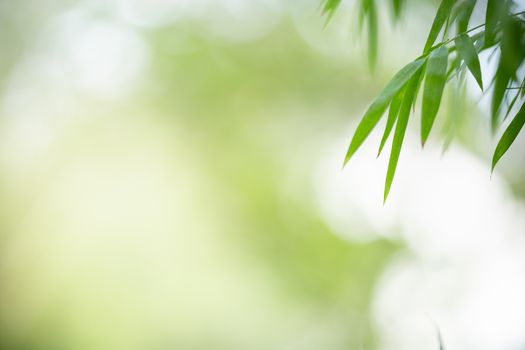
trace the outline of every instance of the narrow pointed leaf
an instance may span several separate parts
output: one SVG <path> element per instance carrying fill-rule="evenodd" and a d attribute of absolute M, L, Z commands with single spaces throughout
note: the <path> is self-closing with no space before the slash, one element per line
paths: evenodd
<path fill-rule="evenodd" d="M 392 99 L 414 74 L 419 71 L 425 59 L 421 58 L 410 63 L 404 67 L 395 75 L 371 104 L 361 120 L 354 134 L 345 157 L 344 165 L 346 164 L 368 136 L 375 126 L 376 126 Z"/>
<path fill-rule="evenodd" d="M 443 126 L 442 133 L 444 136 L 444 141 L 442 149 L 442 153 L 445 153 L 448 149 L 462 122 L 465 119 L 467 110 L 465 102 L 466 98 L 466 86 L 464 77 L 466 73 L 464 70 L 459 74 L 459 78 L 451 84 L 449 84 L 449 92 L 448 105 L 445 122 Z"/>
<path fill-rule="evenodd" d="M 429 57 L 427 64 L 423 96 L 422 111 L 421 138 L 422 145 L 424 145 L 432 128 L 436 116 L 440 106 L 443 93 L 446 82 L 446 78 L 448 58 L 448 50 L 445 46 L 440 48 L 432 52 Z"/>
<path fill-rule="evenodd" d="M 415 111 L 415 107 L 420 89 L 421 86 L 424 78 L 424 73 L 426 69 L 426 63 L 427 65 L 426 61 L 421 68 L 422 74 L 419 75 L 419 77 L 415 90 L 415 95 L 412 101 L 412 107 L 413 111 Z"/>
<path fill-rule="evenodd" d="M 457 30 L 458 34 L 466 32 L 468 29 L 468 25 L 477 0 L 465 0 L 460 2 L 457 8 L 456 16 Z"/>
<path fill-rule="evenodd" d="M 378 156 L 380 155 L 385 144 L 392 130 L 398 115 L 401 104 L 403 97 L 404 90 L 401 90 L 392 100 L 390 105 L 389 112 L 385 128 L 380 145 L 378 152 Z"/>
<path fill-rule="evenodd" d="M 378 30 L 377 15 L 377 11 L 375 1 L 369 0 L 370 2 L 368 13 L 368 39 L 369 61 L 369 66 L 371 70 L 374 70 L 376 63 L 377 59 L 378 45 Z"/>
<path fill-rule="evenodd" d="M 501 44 L 501 54 L 499 59 L 498 68 L 494 80 L 494 89 L 492 101 L 491 119 L 492 123 L 492 130 L 495 131 L 499 123 L 500 108 L 507 91 L 507 87 L 511 85 L 516 78 L 516 73 L 525 58 L 525 43 L 524 34 L 525 30 L 524 25 L 521 21 L 514 19 L 509 19 L 504 23 L 503 34 Z"/>
<path fill-rule="evenodd" d="M 473 75 L 482 91 L 483 89 L 482 78 L 480 64 L 476 49 L 470 37 L 466 34 L 460 34 L 455 40 L 455 44 L 459 54 Z"/>
<path fill-rule="evenodd" d="M 499 142 L 498 143 L 492 159 L 492 171 L 497 163 L 509 148 L 512 144 L 518 135 L 522 128 L 525 123 L 525 103 L 524 103 L 512 121 L 504 132 Z"/>
<path fill-rule="evenodd" d="M 325 26 L 330 21 L 333 15 L 339 6 L 341 2 L 341 0 L 324 0 L 324 5 L 322 10 L 322 14 L 327 16 Z"/>
<path fill-rule="evenodd" d="M 495 38 L 496 36 L 498 23 L 504 15 L 508 7 L 507 0 L 487 0 L 486 14 L 485 23 L 485 39 L 486 47 L 489 47 L 495 44 Z"/>
<path fill-rule="evenodd" d="M 442 0 L 437 12 L 434 20 L 429 34 L 424 48 L 424 53 L 428 52 L 433 45 L 441 30 L 448 17 L 450 16 L 452 8 L 456 0 Z"/>
<path fill-rule="evenodd" d="M 506 92 L 507 87 L 511 81 L 510 76 L 505 69 L 501 67 L 501 62 L 494 79 L 494 89 L 492 98 L 491 113 L 491 123 L 492 131 L 495 132 L 499 124 L 499 111 Z"/>
<path fill-rule="evenodd" d="M 396 20 L 398 20 L 401 16 L 405 4 L 405 0 L 391 0 L 392 2 L 392 8 L 395 21 Z"/>
<path fill-rule="evenodd" d="M 513 108 L 520 95 L 519 91 L 518 91 L 513 98 L 507 107 L 507 112 L 506 112 L 504 117 L 503 120 L 506 120 Z"/>
<path fill-rule="evenodd" d="M 410 80 L 407 84 L 402 103 L 400 108 L 393 140 L 386 178 L 384 194 L 384 202 L 387 199 L 395 174 L 404 137 L 408 123 L 410 113 L 413 100 L 415 96 L 415 92 L 421 72 L 420 69 Z"/>

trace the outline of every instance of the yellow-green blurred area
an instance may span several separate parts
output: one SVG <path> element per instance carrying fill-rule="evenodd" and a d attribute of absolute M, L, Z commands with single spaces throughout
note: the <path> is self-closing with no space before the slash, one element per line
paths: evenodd
<path fill-rule="evenodd" d="M 318 1 L 236 0 L 116 0 L 112 1 L 0 0 L 0 345 L 5 350 L 334 349 L 436 349 L 435 319 L 445 336 L 467 346 L 499 342 L 501 349 L 516 349 L 525 342 L 521 331 L 472 321 L 484 315 L 497 324 L 502 316 L 521 330 L 523 318 L 508 312 L 523 310 L 509 295 L 492 291 L 471 297 L 485 285 L 469 268 L 490 260 L 489 252 L 509 258 L 505 247 L 521 248 L 523 204 L 512 193 L 503 177 L 489 181 L 489 165 L 465 148 L 440 158 L 430 151 L 417 157 L 430 160 L 414 170 L 414 179 L 407 175 L 417 162 L 407 158 L 400 166 L 397 198 L 385 209 L 378 194 L 385 168 L 351 168 L 361 178 L 341 180 L 341 163 L 352 125 L 394 70 L 418 53 L 434 7 L 417 4 L 406 25 L 393 31 L 387 22 L 382 28 L 383 56 L 374 75 L 367 68 L 365 41 L 356 34 L 353 2 L 347 2 L 331 24 L 324 29 Z M 417 174 L 425 169 L 436 174 L 427 193 Z M 500 224 L 509 232 L 509 246 L 493 238 Z M 517 151 L 502 168 L 510 169 L 524 160 Z M 490 329 L 501 337 L 474 337 L 472 332 Z M 452 191 L 465 200 L 445 204 Z M 408 330 L 428 336 L 416 344 Z M 523 260 L 509 264 L 520 274 Z M 508 283 L 517 275 L 505 268 Z M 493 305 L 493 309 L 480 309 L 476 305 Z M 463 175 L 471 178 L 453 186 Z M 507 309 L 497 302 L 509 299 Z M 388 21 L 387 8 L 381 14 Z"/>

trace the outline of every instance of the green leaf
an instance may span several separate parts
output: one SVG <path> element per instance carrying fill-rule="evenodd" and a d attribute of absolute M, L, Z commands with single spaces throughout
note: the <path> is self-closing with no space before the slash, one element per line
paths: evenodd
<path fill-rule="evenodd" d="M 461 59 L 459 55 L 456 55 L 452 61 L 450 62 L 447 73 L 447 82 L 449 81 L 457 75 L 460 67 Z"/>
<path fill-rule="evenodd" d="M 507 91 L 507 87 L 516 79 L 516 73 L 525 58 L 525 27 L 521 21 L 513 19 L 509 19 L 504 23 L 503 30 L 503 34 L 501 44 L 501 55 L 499 60 L 498 67 L 494 80 L 494 89 L 492 101 L 491 119 L 492 123 L 492 130 L 495 131 L 499 123 L 499 113 L 500 107 Z"/>
<path fill-rule="evenodd" d="M 432 128 L 436 116 L 440 106 L 443 93 L 446 82 L 446 78 L 448 59 L 448 49 L 442 46 L 430 54 L 427 64 L 423 97 L 422 112 L 421 137 L 422 145 L 424 145 Z"/>
<path fill-rule="evenodd" d="M 453 84 L 448 84 L 448 105 L 445 122 L 443 126 L 442 132 L 444 136 L 444 141 L 442 149 L 442 153 L 445 153 L 448 149 L 462 122 L 465 118 L 467 113 L 465 101 L 466 97 L 466 86 L 464 77 L 466 74 L 465 69 L 459 73 L 459 78 L 451 83 Z"/>
<path fill-rule="evenodd" d="M 404 137 L 408 123 L 410 113 L 413 100 L 415 96 L 416 89 L 421 72 L 419 69 L 412 77 L 408 83 L 404 95 L 397 120 L 397 123 L 392 144 L 392 148 L 389 161 L 385 185 L 384 196 L 384 201 L 386 202 L 394 177 Z"/>
<path fill-rule="evenodd" d="M 348 162 L 370 133 L 379 121 L 392 99 L 414 74 L 419 71 L 425 60 L 423 57 L 408 64 L 399 71 L 389 82 L 368 108 L 360 122 L 354 134 L 345 157 L 344 164 Z"/>
<path fill-rule="evenodd" d="M 375 1 L 369 0 L 370 2 L 368 16 L 368 39 L 369 61 L 369 66 L 372 71 L 375 67 L 377 59 L 378 35 L 377 12 Z"/>
<path fill-rule="evenodd" d="M 459 54 L 473 75 L 482 91 L 483 87 L 481 71 L 479 59 L 476 49 L 470 37 L 466 34 L 460 34 L 455 40 L 455 44 Z"/>
<path fill-rule="evenodd" d="M 504 132 L 499 142 L 498 143 L 492 159 L 492 171 L 493 171 L 497 163 L 513 143 L 525 123 L 525 103 L 524 103 L 512 121 Z"/>
<path fill-rule="evenodd" d="M 325 26 L 330 21 L 333 15 L 339 6 L 341 2 L 341 0 L 325 0 L 322 12 L 323 15 L 327 15 L 326 23 Z"/>
<path fill-rule="evenodd" d="M 465 0 L 459 3 L 458 3 L 456 15 L 457 29 L 458 34 L 463 33 L 467 31 L 469 22 L 477 0 Z"/>
<path fill-rule="evenodd" d="M 450 15 L 453 6 L 456 0 L 442 0 L 437 12 L 434 20 L 429 34 L 423 52 L 426 53 L 430 50 L 434 43 L 445 22 Z"/>
<path fill-rule="evenodd" d="M 508 9 L 508 4 L 507 0 L 487 0 L 486 14 L 485 23 L 485 43 L 487 48 L 495 44 L 496 40 L 496 36 L 498 23 L 502 18 Z"/>
<path fill-rule="evenodd" d="M 380 145 L 377 156 L 379 157 L 386 142 L 394 125 L 397 118 L 403 97 L 404 90 L 402 89 L 399 93 L 395 95 L 390 105 L 389 112 L 385 128 Z"/>
<path fill-rule="evenodd" d="M 403 11 L 403 9 L 405 5 L 405 0 L 391 0 L 392 4 L 392 8 L 395 21 L 396 20 L 398 20 L 400 18 Z"/>
<path fill-rule="evenodd" d="M 366 20 L 367 27 L 368 41 L 369 61 L 368 61 L 370 70 L 374 70 L 377 59 L 378 45 L 378 32 L 377 13 L 376 0 L 360 0 L 359 15 L 358 17 L 359 21 L 359 30 L 362 30 L 362 25 Z"/>
<path fill-rule="evenodd" d="M 415 111 L 415 107 L 417 100 L 420 88 L 422 84 L 424 77 L 424 73 L 423 73 L 419 75 L 419 79 L 415 89 L 415 95 L 413 99 L 412 105 L 413 111 Z M 426 68 L 425 69 L 427 62 L 425 62 L 422 67 L 422 72 L 425 72 Z"/>
<path fill-rule="evenodd" d="M 496 130 L 499 124 L 499 110 L 506 92 L 507 87 L 511 81 L 511 77 L 508 73 L 506 69 L 502 67 L 501 58 L 500 63 L 494 79 L 494 89 L 492 98 L 491 113 L 491 125 L 493 132 Z"/>
<path fill-rule="evenodd" d="M 520 95 L 520 92 L 519 89 L 507 107 L 507 112 L 506 112 L 504 117 L 503 120 L 506 120 L 513 108 Z"/>

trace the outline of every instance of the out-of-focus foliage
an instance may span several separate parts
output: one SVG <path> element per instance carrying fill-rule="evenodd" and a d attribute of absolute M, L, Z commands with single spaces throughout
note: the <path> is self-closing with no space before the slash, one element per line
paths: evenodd
<path fill-rule="evenodd" d="M 359 105 L 374 87 L 365 80 L 357 64 L 323 54 L 305 42 L 289 17 L 258 38 L 238 42 L 222 38 L 197 19 L 144 29 L 130 25 L 103 6 L 49 1 L 0 2 L 2 22 L 2 91 L 0 173 L 0 349 L 17 350 L 67 349 L 104 350 L 187 349 L 374 348 L 377 341 L 369 310 L 377 275 L 397 248 L 395 243 L 383 241 L 352 243 L 335 234 L 323 217 L 315 197 L 310 159 L 322 157 L 317 137 L 328 119 L 336 125 L 347 123 L 342 112 Z M 110 81 L 122 72 L 121 66 L 96 71 L 117 56 L 111 49 L 121 43 L 117 40 L 104 47 L 105 36 L 116 33 L 116 39 L 137 37 L 149 55 L 143 78 L 124 94 L 107 97 L 98 89 L 84 91 L 77 79 Z M 71 57 L 82 61 L 78 71 L 91 73 L 79 78 L 69 65 Z M 346 87 L 349 80 L 359 87 L 349 99 Z M 135 58 L 127 51 L 122 66 Z"/>

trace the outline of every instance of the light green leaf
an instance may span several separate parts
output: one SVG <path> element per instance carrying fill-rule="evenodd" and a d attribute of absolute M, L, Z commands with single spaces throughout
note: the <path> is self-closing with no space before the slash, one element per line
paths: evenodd
<path fill-rule="evenodd" d="M 341 2 L 341 0 L 324 0 L 324 5 L 322 10 L 322 14 L 327 16 L 326 22 L 325 25 L 330 21 L 333 15 L 339 6 Z"/>
<path fill-rule="evenodd" d="M 384 201 L 386 202 L 394 177 L 404 137 L 408 123 L 409 117 L 419 78 L 422 70 L 418 70 L 411 78 L 407 85 L 397 120 L 397 124 L 395 129 L 391 152 L 388 167 L 385 185 L 384 196 Z"/>
<path fill-rule="evenodd" d="M 385 87 L 368 108 L 360 122 L 354 134 L 345 157 L 344 164 L 348 162 L 370 133 L 379 121 L 392 99 L 414 74 L 419 71 L 425 60 L 423 57 L 408 64 L 397 73 Z"/>
<path fill-rule="evenodd" d="M 423 96 L 422 111 L 421 138 L 422 145 L 424 145 L 432 128 L 436 116 L 440 106 L 443 93 L 446 82 L 446 78 L 448 59 L 448 49 L 442 46 L 430 54 L 427 64 Z"/>
<path fill-rule="evenodd" d="M 430 50 L 439 34 L 444 24 L 451 13 L 452 8 L 456 0 L 442 0 L 437 12 L 434 20 L 429 34 L 423 52 L 426 53 Z"/>
<path fill-rule="evenodd" d="M 385 128 L 380 145 L 377 156 L 379 157 L 386 142 L 394 125 L 397 118 L 403 97 L 404 90 L 402 89 L 399 93 L 395 95 L 390 105 L 389 112 Z"/>
<path fill-rule="evenodd" d="M 499 125 L 499 110 L 507 90 L 507 86 L 512 82 L 511 77 L 506 68 L 504 68 L 500 58 L 500 63 L 496 74 L 493 81 L 494 85 L 494 89 L 492 98 L 491 113 L 491 124 L 492 130 L 494 133 Z"/>
<path fill-rule="evenodd" d="M 507 108 L 507 112 L 506 112 L 504 117 L 503 120 L 506 120 L 513 108 L 520 95 L 519 89 L 509 104 L 506 108 Z"/>
<path fill-rule="evenodd" d="M 378 43 L 378 30 L 377 15 L 377 11 L 375 1 L 369 0 L 370 2 L 368 16 L 368 39 L 369 61 L 369 66 L 372 71 L 375 67 L 376 61 L 377 61 Z"/>
<path fill-rule="evenodd" d="M 522 128 L 525 123 L 525 103 L 524 103 L 512 121 L 504 132 L 499 142 L 498 143 L 492 159 L 492 171 L 493 171 L 497 163 L 509 148 L 512 144 L 518 135 Z"/>
<path fill-rule="evenodd" d="M 405 0 L 391 0 L 392 4 L 392 8 L 395 21 L 396 20 L 398 20 L 400 18 L 403 11 L 403 9 L 405 5 Z"/>
<path fill-rule="evenodd" d="M 482 91 L 483 89 L 482 78 L 480 64 L 476 49 L 471 39 L 467 34 L 460 34 L 455 40 L 455 44 L 459 54 L 473 75 Z"/>

